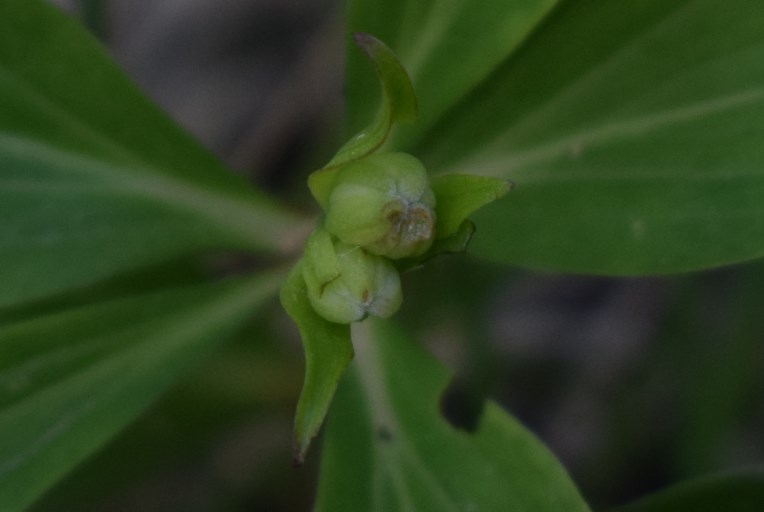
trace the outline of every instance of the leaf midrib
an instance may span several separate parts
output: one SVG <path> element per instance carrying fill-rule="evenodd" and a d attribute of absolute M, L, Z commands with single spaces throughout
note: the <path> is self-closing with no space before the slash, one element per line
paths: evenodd
<path fill-rule="evenodd" d="M 686 0 L 679 4 L 672 10 L 667 11 L 661 20 L 645 26 L 629 39 L 625 39 L 609 53 L 559 90 L 540 105 L 526 113 L 510 125 L 507 129 L 496 134 L 484 143 L 484 147 L 499 145 L 514 133 L 526 133 L 533 130 L 537 127 L 548 125 L 550 120 L 559 109 L 561 105 L 565 104 L 588 89 L 591 83 L 595 83 L 610 69 L 618 66 L 624 58 L 641 49 L 643 42 L 656 34 L 660 33 L 687 9 L 694 4 L 693 0 Z"/>
<path fill-rule="evenodd" d="M 154 172 L 149 168 L 126 167 L 98 160 L 72 152 L 41 144 L 33 140 L 0 132 L 0 146 L 5 154 L 28 161 L 37 161 L 51 168 L 60 168 L 66 173 L 77 173 L 97 180 L 84 186 L 74 186 L 71 190 L 81 192 L 91 189 L 91 183 L 101 187 L 99 193 L 110 191 L 120 195 L 153 199 L 196 213 L 220 225 L 221 230 L 232 233 L 254 249 L 269 249 L 279 251 L 286 251 L 292 248 L 284 246 L 291 241 L 284 239 L 284 233 L 297 225 L 296 219 L 277 210 L 238 198 L 224 196 L 163 174 Z M 13 180 L 18 184 L 24 181 Z"/>
<path fill-rule="evenodd" d="M 469 169 L 471 173 L 492 176 L 516 176 L 517 171 L 525 170 L 537 164 L 550 161 L 566 154 L 571 154 L 577 147 L 581 152 L 615 139 L 634 137 L 648 133 L 653 130 L 702 118 L 707 116 L 764 102 L 764 86 L 737 93 L 712 98 L 675 108 L 624 119 L 599 125 L 572 133 L 547 143 L 515 152 L 506 156 L 493 156 L 497 153 L 486 150 L 473 155 L 469 160 L 460 162 L 456 167 Z M 545 173 L 535 170 L 523 178 L 530 181 L 545 181 L 551 178 L 560 179 L 556 173 Z M 443 170 L 443 174 L 455 172 L 453 168 Z"/>
<path fill-rule="evenodd" d="M 424 462 L 417 448 L 397 421 L 392 401 L 384 387 L 386 379 L 381 364 L 382 356 L 376 346 L 380 340 L 375 340 L 368 323 L 356 324 L 353 331 L 353 339 L 358 341 L 355 354 L 361 383 L 366 395 L 373 428 L 384 426 L 391 429 L 395 436 L 396 447 L 393 452 L 400 459 L 406 458 L 433 490 L 432 495 L 438 498 L 445 510 L 460 512 L 453 497 Z M 405 479 L 401 478 L 401 464 L 385 464 L 385 467 L 398 488 Z M 373 449 L 376 453 L 375 459 L 385 461 L 392 459 L 391 453 L 382 453 L 379 443 L 373 442 Z M 376 495 L 371 502 L 379 504 L 384 502 Z M 375 466 L 373 480 L 377 478 L 379 468 Z M 379 486 L 373 486 L 374 492 L 379 493 Z"/>
<path fill-rule="evenodd" d="M 110 163 L 104 158 L 76 153 L 70 148 L 37 143 L 30 138 L 5 134 L 0 129 L 0 149 L 8 151 L 4 142 L 15 139 L 17 144 L 34 147 L 31 157 L 48 154 L 61 156 L 63 160 L 82 162 L 84 174 L 99 176 L 105 172 L 118 179 L 113 183 L 115 191 L 130 195 L 162 200 L 192 211 L 220 224 L 223 231 L 231 231 L 254 249 L 269 249 L 274 252 L 290 252 L 294 241 L 284 235 L 298 226 L 300 222 L 297 218 L 280 210 L 266 198 L 260 198 L 264 205 L 238 197 L 219 193 L 161 170 L 141 156 L 91 127 L 72 111 L 63 107 L 43 93 L 32 83 L 23 79 L 0 63 L 0 80 L 5 79 L 19 94 L 23 94 L 46 115 L 52 114 L 71 130 L 85 137 L 101 150 L 120 159 Z M 57 159 L 48 159 L 48 163 L 57 164 Z M 126 167 L 131 163 L 136 167 Z"/>
<path fill-rule="evenodd" d="M 74 132 L 82 135 L 88 138 L 91 144 L 125 160 L 134 162 L 143 166 L 149 165 L 146 160 L 117 142 L 92 128 L 79 116 L 45 94 L 31 82 L 22 78 L 0 62 L 0 80 L 5 79 L 15 90 L 15 94 L 22 94 L 36 106 L 40 112 L 44 112 L 46 116 L 59 120 Z"/>
<path fill-rule="evenodd" d="M 187 310 L 176 312 L 163 320 L 163 327 L 140 343 L 130 346 L 126 350 L 113 352 L 104 359 L 69 378 L 56 381 L 36 391 L 22 402 L 14 403 L 9 407 L 0 409 L 0 429 L 4 419 L 15 417 L 26 409 L 34 410 L 38 407 L 35 402 L 42 397 L 49 395 L 74 382 L 85 382 L 100 375 L 113 375 L 116 370 L 132 371 L 137 375 L 146 371 L 145 365 L 135 365 L 134 356 L 145 351 L 147 347 L 159 345 L 160 349 L 159 354 L 153 360 L 155 364 L 162 364 L 163 355 L 171 352 L 200 332 L 206 332 L 210 326 L 237 315 L 246 308 L 275 293 L 284 276 L 278 272 L 247 279 L 211 303 L 206 303 Z M 10 473 L 47 446 L 67 425 L 73 422 L 97 405 L 96 401 L 89 399 L 82 402 L 57 424 L 50 427 L 36 443 L 22 447 L 14 457 L 0 462 L 0 483 Z M 111 389 L 107 396 L 112 396 L 121 392 L 123 387 Z M 127 381 L 122 379 L 124 385 Z"/>

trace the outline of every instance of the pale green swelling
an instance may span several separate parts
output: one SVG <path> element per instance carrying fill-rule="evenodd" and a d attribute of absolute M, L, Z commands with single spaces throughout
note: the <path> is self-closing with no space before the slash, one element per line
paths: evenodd
<path fill-rule="evenodd" d="M 387 259 L 367 253 L 362 248 L 332 241 L 327 232 L 319 228 L 311 236 L 307 244 L 302 267 L 302 274 L 308 289 L 308 297 L 312 306 L 319 315 L 332 322 L 346 324 L 362 320 L 369 315 L 384 318 L 389 317 L 398 310 L 402 302 L 401 286 L 398 272 Z M 332 274 L 326 273 L 327 268 L 337 270 Z"/>
<path fill-rule="evenodd" d="M 329 198 L 326 217 L 326 229 L 345 244 L 362 246 L 370 253 L 394 259 L 421 255 L 431 246 L 435 233 L 435 197 L 431 189 L 426 171 L 421 162 L 412 156 L 402 153 L 380 153 L 368 156 L 353 162 L 340 170 Z"/>

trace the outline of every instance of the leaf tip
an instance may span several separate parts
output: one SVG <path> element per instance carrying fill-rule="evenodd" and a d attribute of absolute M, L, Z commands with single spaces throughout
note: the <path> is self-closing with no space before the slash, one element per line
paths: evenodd
<path fill-rule="evenodd" d="M 292 448 L 292 465 L 294 468 L 298 468 L 304 465 L 306 457 L 313 440 L 318 433 L 318 426 L 313 433 L 306 432 L 298 427 L 295 427 Z"/>
<path fill-rule="evenodd" d="M 355 45 L 365 53 L 370 54 L 373 52 L 374 47 L 378 46 L 382 43 L 378 39 L 371 35 L 367 33 L 363 32 L 355 32 L 352 34 L 352 38 Z"/>
<path fill-rule="evenodd" d="M 495 184 L 493 192 L 494 192 L 494 201 L 501 198 L 510 192 L 516 187 L 516 183 L 510 180 L 493 178 L 488 178 L 493 181 Z"/>
<path fill-rule="evenodd" d="M 355 32 L 352 36 L 353 42 L 367 57 L 373 65 L 383 88 L 385 108 L 391 114 L 388 118 L 391 123 L 396 122 L 411 123 L 417 119 L 417 100 L 410 77 L 395 53 L 381 40 L 365 32 Z"/>
<path fill-rule="evenodd" d="M 295 468 L 299 468 L 303 466 L 305 461 L 305 454 L 307 447 L 303 449 L 299 446 L 299 442 L 295 441 L 293 449 L 292 462 L 292 466 Z"/>

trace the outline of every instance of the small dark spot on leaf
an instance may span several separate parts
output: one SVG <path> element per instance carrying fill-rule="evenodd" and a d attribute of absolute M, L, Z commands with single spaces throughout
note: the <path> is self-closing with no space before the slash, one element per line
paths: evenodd
<path fill-rule="evenodd" d="M 476 431 L 484 408 L 484 398 L 461 379 L 457 377 L 453 379 L 441 396 L 440 405 L 440 412 L 444 419 L 454 427 L 471 433 Z"/>
<path fill-rule="evenodd" d="M 394 439 L 392 433 L 388 427 L 384 425 L 382 425 L 377 428 L 377 436 L 381 441 L 386 442 L 390 442 Z"/>

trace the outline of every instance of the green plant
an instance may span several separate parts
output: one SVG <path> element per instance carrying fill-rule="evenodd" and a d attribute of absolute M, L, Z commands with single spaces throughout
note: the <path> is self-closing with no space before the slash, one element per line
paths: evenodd
<path fill-rule="evenodd" d="M 323 442 L 317 510 L 590 510 L 559 462 L 532 434 L 492 402 L 484 405 L 474 428 L 459 429 L 442 416 L 438 405 L 450 375 L 392 321 L 368 321 L 350 326 L 326 320 L 339 306 L 317 302 L 336 277 L 337 238 L 354 237 L 358 231 L 341 218 L 310 239 L 303 261 L 289 274 L 315 217 L 302 218 L 237 178 L 158 112 L 123 76 L 85 29 L 39 0 L 0 1 L 0 424 L 0 509 L 21 511 L 134 419 L 228 335 L 235 335 L 257 309 L 269 308 L 278 292 L 304 335 L 307 369 L 296 425 L 299 459 L 320 425 L 355 347 L 355 361 L 337 389 Z M 348 132 L 367 134 L 350 142 L 308 182 L 315 198 L 329 213 L 335 184 L 367 181 L 369 158 L 391 158 L 387 150 L 414 155 L 429 172 L 435 205 L 428 198 L 430 182 L 416 189 L 422 204 L 435 210 L 434 230 L 413 244 L 373 244 L 371 260 L 341 262 L 360 269 L 349 284 L 384 281 L 435 253 L 462 250 L 478 225 L 468 253 L 504 264 L 569 272 L 614 275 L 668 274 L 700 270 L 759 258 L 763 255 L 764 97 L 764 5 L 756 0 L 734 0 L 722 8 L 709 0 L 614 2 L 587 0 L 384 2 L 353 0 L 347 5 L 347 29 L 374 34 L 393 49 L 412 78 L 420 103 L 417 123 L 392 126 L 413 117 L 413 98 L 395 58 L 373 39 L 361 38 L 383 85 L 383 107 L 375 118 L 379 89 L 359 51 L 347 53 Z M 706 506 L 710 510 L 756 510 L 764 504 L 761 469 L 699 481 L 623 508 L 632 512 Z M 750 267 L 735 311 L 741 313 L 738 354 L 758 354 L 759 269 Z M 756 381 L 734 378 L 743 364 L 711 360 L 711 371 L 729 370 L 720 381 L 732 388 Z M 395 286 L 379 316 L 391 315 L 399 301 Z M 221 268 L 215 255 L 249 255 Z M 699 285 L 688 284 L 686 300 L 697 300 Z M 715 402 L 694 416 L 721 414 Z M 499 201 L 509 179 L 519 185 Z"/>

